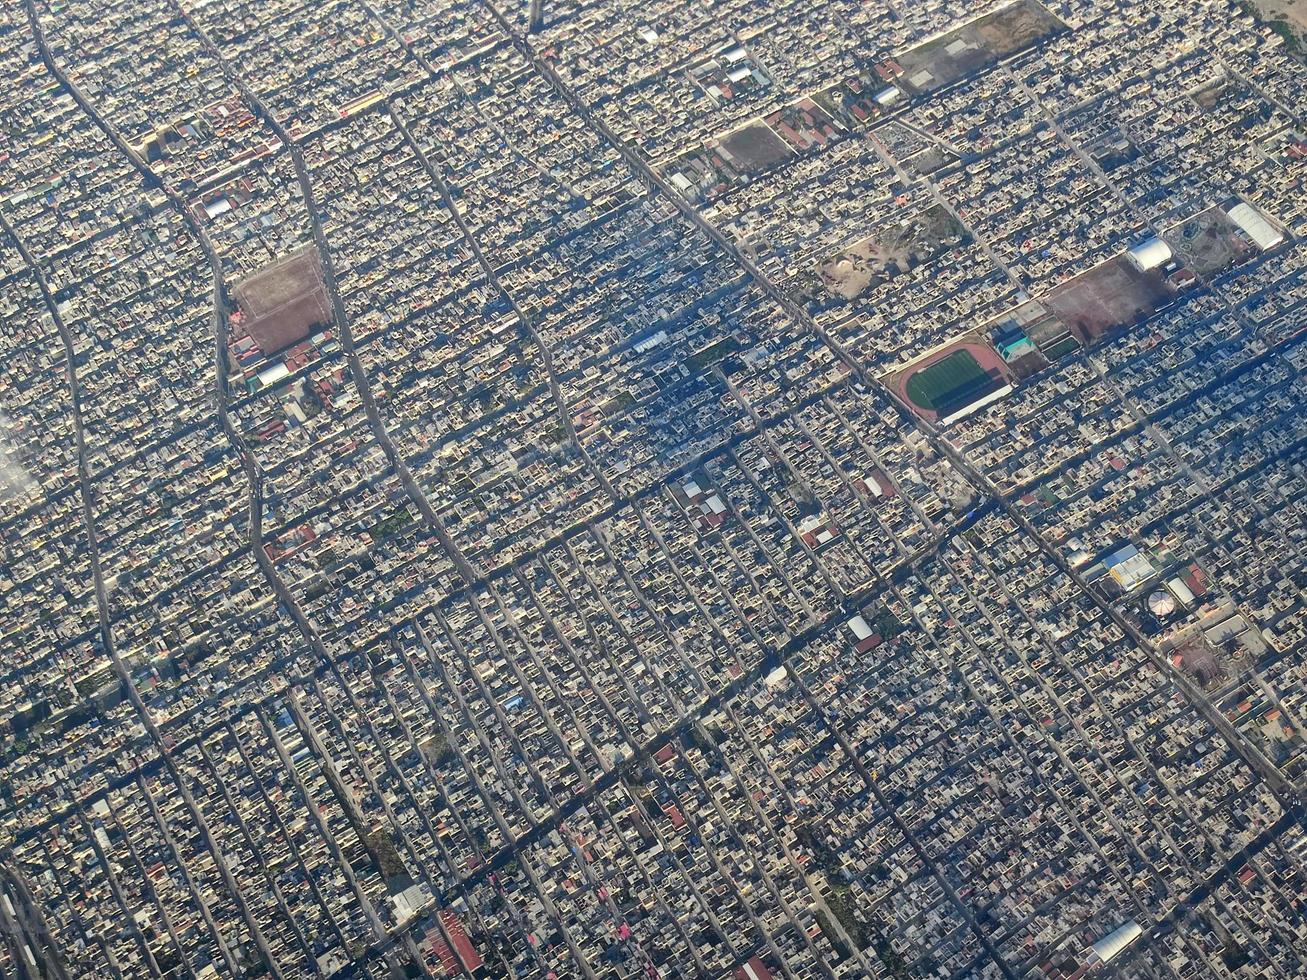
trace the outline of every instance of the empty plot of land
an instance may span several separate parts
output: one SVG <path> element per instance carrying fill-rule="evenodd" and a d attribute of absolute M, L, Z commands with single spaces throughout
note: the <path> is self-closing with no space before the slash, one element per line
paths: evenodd
<path fill-rule="evenodd" d="M 817 270 L 820 279 L 829 291 L 850 301 L 888 281 L 901 272 L 925 263 L 962 242 L 965 233 L 961 225 L 943 208 L 937 205 L 901 223 L 878 232 L 820 263 Z"/>
<path fill-rule="evenodd" d="M 1141 321 L 1170 299 L 1172 292 L 1160 274 L 1139 272 L 1124 256 L 1117 256 L 1053 289 L 1040 300 L 1078 335 L 1082 343 L 1089 344 L 1116 328 Z"/>
<path fill-rule="evenodd" d="M 904 52 L 897 60 L 903 69 L 903 80 L 916 92 L 925 93 L 949 84 L 974 72 L 988 63 L 1004 58 L 1033 45 L 1066 27 L 1063 22 L 1034 0 L 1018 0 Z"/>
<path fill-rule="evenodd" d="M 265 353 L 275 353 L 307 337 L 315 326 L 330 323 L 331 315 L 317 251 L 306 249 L 280 260 L 248 277 L 233 288 L 233 294 L 245 318 L 243 325 Z"/>
<path fill-rule="evenodd" d="M 941 147 L 932 145 L 913 155 L 901 161 L 906 169 L 922 176 L 928 176 L 953 163 L 958 159 L 957 155 Z"/>
<path fill-rule="evenodd" d="M 1283 38 L 1290 50 L 1301 54 L 1307 51 L 1307 0 L 1254 0 L 1254 5 L 1262 21 Z"/>
<path fill-rule="evenodd" d="M 1210 111 L 1219 103 L 1222 97 L 1230 88 L 1229 82 L 1224 74 L 1219 74 L 1208 80 L 1188 93 L 1190 98 L 1204 111 Z"/>
<path fill-rule="evenodd" d="M 1065 28 L 1065 24 L 1056 16 L 1035 0 L 1019 0 L 1019 2 L 998 9 L 977 19 L 972 25 L 976 34 L 995 58 L 1003 58 L 1036 44 L 1045 37 Z"/>

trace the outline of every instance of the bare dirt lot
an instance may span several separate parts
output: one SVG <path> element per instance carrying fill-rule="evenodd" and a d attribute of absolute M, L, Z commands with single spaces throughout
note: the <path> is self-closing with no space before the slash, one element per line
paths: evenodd
<path fill-rule="evenodd" d="M 965 232 L 960 225 L 944 208 L 935 205 L 901 223 L 881 230 L 820 263 L 816 272 L 829 292 L 851 301 L 891 279 L 898 273 L 925 263 L 961 243 Z"/>
<path fill-rule="evenodd" d="M 1002 58 L 1030 46 L 1065 26 L 1058 18 L 1039 3 L 1028 0 L 1023 0 L 979 18 L 974 24 L 974 29 L 982 42 L 996 58 Z"/>
<path fill-rule="evenodd" d="M 896 58 L 904 70 L 903 78 L 913 90 L 923 93 L 945 86 L 974 72 L 990 62 L 1004 58 L 1037 43 L 1066 25 L 1035 0 L 1018 0 L 907 51 Z"/>
<path fill-rule="evenodd" d="M 307 337 L 315 326 L 330 323 L 331 315 L 317 251 L 309 247 L 284 258 L 248 277 L 233 288 L 233 294 L 245 317 L 244 326 L 265 353 L 275 353 Z"/>
<path fill-rule="evenodd" d="M 1124 256 L 1117 256 L 1055 288 L 1041 299 L 1042 303 L 1054 312 L 1086 344 L 1092 343 L 1113 329 L 1142 320 L 1170 299 L 1172 292 L 1159 274 L 1139 272 Z"/>
<path fill-rule="evenodd" d="M 1307 0 L 1253 0 L 1253 6 L 1260 20 L 1284 38 L 1291 51 L 1302 57 L 1307 51 Z"/>
<path fill-rule="evenodd" d="M 724 137 L 719 141 L 718 148 L 736 162 L 738 171 L 745 174 L 756 173 L 777 165 L 794 154 L 783 140 L 764 123 L 758 121 Z"/>

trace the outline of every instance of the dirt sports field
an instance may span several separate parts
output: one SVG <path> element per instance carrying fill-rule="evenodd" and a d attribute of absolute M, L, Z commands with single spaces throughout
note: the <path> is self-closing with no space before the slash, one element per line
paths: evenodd
<path fill-rule="evenodd" d="M 1088 345 L 1112 330 L 1144 319 L 1171 298 L 1171 290 L 1157 273 L 1140 273 L 1123 254 L 1109 260 L 1058 286 L 1041 298 L 1041 302 L 1052 311 L 1077 334 L 1082 343 Z"/>
<path fill-rule="evenodd" d="M 317 253 L 312 247 L 283 258 L 248 277 L 233 288 L 233 294 L 245 317 L 244 326 L 265 353 L 272 354 L 291 346 L 309 335 L 315 326 L 331 323 L 331 313 Z"/>
<path fill-rule="evenodd" d="M 739 172 L 745 174 L 755 174 L 776 165 L 794 154 L 789 146 L 763 122 L 756 122 L 724 137 L 718 143 L 718 149 L 734 161 Z"/>

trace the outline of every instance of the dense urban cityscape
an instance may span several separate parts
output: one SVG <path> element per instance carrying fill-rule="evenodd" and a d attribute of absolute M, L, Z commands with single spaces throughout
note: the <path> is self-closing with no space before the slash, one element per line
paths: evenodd
<path fill-rule="evenodd" d="M 0 978 L 87 978 L 995 978 L 1298 979 L 1307 976 L 1307 463 L 1307 126 L 1306 5 L 1298 0 L 976 0 L 652 0 L 13 0 L 0 6 L 4 133 L 0 138 L 0 603 Z"/>

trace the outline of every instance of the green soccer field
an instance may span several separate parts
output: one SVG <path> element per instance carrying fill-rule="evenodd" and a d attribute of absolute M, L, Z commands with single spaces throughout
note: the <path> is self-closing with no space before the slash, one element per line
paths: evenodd
<path fill-rule="evenodd" d="M 955 351 L 942 359 L 916 372 L 907 380 L 904 390 L 909 400 L 924 410 L 937 412 L 941 403 L 947 400 L 947 396 L 961 387 L 975 383 L 986 377 L 986 373 L 971 353 L 965 349 Z"/>

